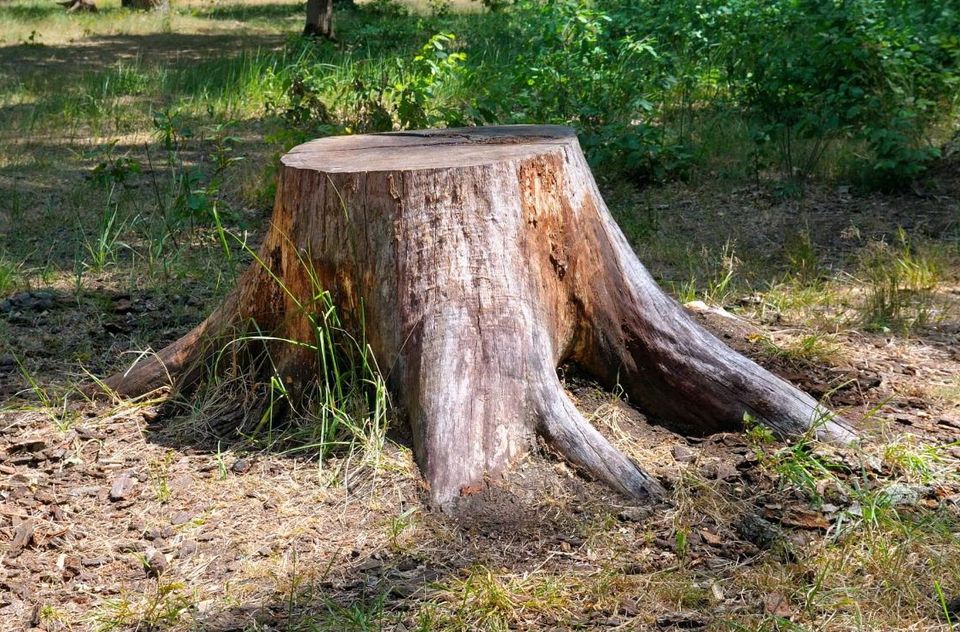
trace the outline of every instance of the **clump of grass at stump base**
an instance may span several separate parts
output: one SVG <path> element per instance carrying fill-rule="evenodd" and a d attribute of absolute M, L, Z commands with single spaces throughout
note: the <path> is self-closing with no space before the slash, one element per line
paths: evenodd
<path fill-rule="evenodd" d="M 209 357 L 196 391 L 183 403 L 191 412 L 180 422 L 194 424 L 203 421 L 214 424 L 215 434 L 236 433 L 258 446 L 287 453 L 315 453 L 321 460 L 335 453 L 351 454 L 358 447 L 365 456 L 377 454 L 385 442 L 390 404 L 386 385 L 363 333 L 362 315 L 357 338 L 343 328 L 330 295 L 303 261 L 312 288 L 308 303 L 295 302 L 309 325 L 313 337 L 304 340 L 284 339 L 261 331 L 255 321 L 248 322 L 244 332 L 225 337 L 223 346 Z M 277 360 L 285 354 L 287 345 L 303 355 L 305 365 L 317 370 L 294 389 L 278 369 Z M 282 279 L 273 276 L 266 264 L 251 251 L 256 266 L 272 277 L 282 291 L 294 297 Z"/>
<path fill-rule="evenodd" d="M 287 400 L 308 389 L 319 362 L 324 376 L 324 340 L 315 343 L 318 317 L 336 304 L 341 326 L 369 344 L 399 405 L 411 422 L 415 455 L 436 505 L 453 509 L 461 496 L 478 491 L 532 446 L 534 435 L 541 435 L 572 463 L 631 498 L 645 498 L 662 492 L 659 484 L 619 451 L 581 416 L 563 391 L 555 368 L 572 360 L 609 386 L 619 384 L 633 401 L 654 417 L 687 432 L 706 432 L 738 425 L 746 412 L 784 437 L 813 433 L 842 441 L 854 437 L 848 426 L 808 396 L 722 344 L 657 287 L 607 211 L 573 132 L 560 126 L 504 126 L 330 138 L 301 145 L 283 157 L 272 224 L 255 263 L 240 280 L 237 288 L 205 322 L 168 348 L 107 380 L 107 385 L 124 395 L 138 395 L 172 381 L 179 389 L 194 383 L 239 323 L 256 322 L 272 375 Z"/>

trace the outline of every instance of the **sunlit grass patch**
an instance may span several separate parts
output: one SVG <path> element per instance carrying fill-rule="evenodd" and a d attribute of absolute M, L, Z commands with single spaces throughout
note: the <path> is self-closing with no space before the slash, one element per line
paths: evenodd
<path fill-rule="evenodd" d="M 865 282 L 866 294 L 862 310 L 863 323 L 870 329 L 908 329 L 938 323 L 944 316 L 943 308 L 936 300 L 935 291 L 942 280 L 942 257 L 936 249 L 915 244 L 908 237 L 905 231 L 899 230 L 896 243 L 874 242 L 868 245 L 861 254 L 860 269 Z"/>
<path fill-rule="evenodd" d="M 4 256 L 0 256 L 0 298 L 5 296 L 20 288 L 23 282 L 22 264 L 15 264 Z"/>
<path fill-rule="evenodd" d="M 777 336 L 781 339 L 786 338 L 781 342 L 777 342 L 767 335 L 757 335 L 752 337 L 753 341 L 759 344 L 763 352 L 770 357 L 782 359 L 793 362 L 802 363 L 834 364 L 843 357 L 842 348 L 838 342 L 836 335 L 814 332 L 797 336 Z"/>

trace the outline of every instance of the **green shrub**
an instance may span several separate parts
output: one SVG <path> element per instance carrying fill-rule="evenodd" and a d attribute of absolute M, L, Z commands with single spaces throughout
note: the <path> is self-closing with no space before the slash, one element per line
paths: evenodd
<path fill-rule="evenodd" d="M 842 138 L 863 142 L 869 151 L 861 158 L 865 166 L 876 172 L 876 181 L 899 182 L 915 177 L 937 153 L 925 134 L 938 119 L 950 113 L 956 78 L 958 15 L 949 4 L 916 3 L 893 0 L 803 0 L 772 2 L 748 0 L 725 5 L 736 9 L 716 21 L 717 38 L 727 50 L 727 66 L 732 93 L 769 137 L 774 139 L 788 175 L 804 178 L 812 172 L 828 144 Z"/>
<path fill-rule="evenodd" d="M 865 185 L 898 186 L 916 177 L 939 152 L 930 134 L 955 112 L 960 50 L 960 2 L 918 3 L 905 0 L 672 0 L 661 2 L 626 0 L 518 0 L 498 5 L 498 12 L 468 17 L 442 11 L 430 16 L 412 16 L 388 1 L 365 5 L 342 33 L 350 40 L 344 51 L 300 43 L 298 61 L 274 73 L 272 109 L 304 135 L 351 133 L 432 126 L 508 123 L 559 123 L 576 127 L 590 162 L 599 172 L 641 183 L 686 177 L 698 160 L 719 160 L 720 152 L 729 152 L 758 179 L 771 167 L 778 167 L 783 191 L 799 191 L 804 180 L 820 171 L 824 155 L 839 155 L 850 164 L 831 165 L 831 172 L 855 173 Z M 410 50 L 409 43 L 425 30 L 436 33 L 422 48 Z"/>

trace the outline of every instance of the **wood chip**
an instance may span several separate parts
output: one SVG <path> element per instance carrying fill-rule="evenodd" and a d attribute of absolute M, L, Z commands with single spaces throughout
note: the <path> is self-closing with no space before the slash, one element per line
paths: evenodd
<path fill-rule="evenodd" d="M 126 499 L 130 495 L 134 488 L 135 484 L 133 477 L 129 472 L 124 472 L 114 480 L 109 493 L 109 499 L 114 502 Z"/>
<path fill-rule="evenodd" d="M 7 553 L 8 556 L 13 557 L 19 554 L 33 539 L 35 526 L 33 519 L 28 519 L 21 522 L 15 531 L 13 539 Z"/>
<path fill-rule="evenodd" d="M 802 529 L 819 530 L 826 530 L 830 527 L 830 522 L 822 513 L 815 511 L 798 507 L 791 507 L 784 510 L 781 514 L 777 515 L 774 511 L 768 509 L 764 512 L 764 516 L 769 519 L 775 519 L 785 526 Z"/>
<path fill-rule="evenodd" d="M 21 453 L 30 453 L 39 452 L 46 448 L 47 444 L 46 440 L 39 438 L 34 438 L 32 439 L 20 440 L 10 445 L 7 449 L 8 453 L 12 454 Z"/>

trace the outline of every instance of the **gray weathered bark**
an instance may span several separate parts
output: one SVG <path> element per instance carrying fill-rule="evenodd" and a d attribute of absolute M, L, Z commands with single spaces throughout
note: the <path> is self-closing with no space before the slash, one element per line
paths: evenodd
<path fill-rule="evenodd" d="M 328 39 L 334 39 L 333 22 L 333 0 L 307 0 L 305 25 L 303 35 L 308 36 L 322 37 Z"/>
<path fill-rule="evenodd" d="M 309 304 L 312 284 L 309 268 L 331 293 L 342 314 L 364 314 L 365 335 L 381 367 L 389 367 L 388 385 L 412 425 L 415 455 L 435 502 L 444 507 L 505 471 L 539 434 L 574 464 L 628 496 L 640 498 L 660 492 L 659 484 L 609 443 L 577 411 L 560 386 L 555 368 L 572 360 L 609 385 L 620 384 L 633 403 L 664 424 L 687 431 L 703 432 L 738 426 L 746 413 L 786 438 L 814 430 L 820 437 L 847 440 L 854 434 L 813 399 L 722 344 L 660 290 L 639 261 L 606 208 L 572 130 L 551 126 L 509 126 L 328 138 L 301 145 L 283 157 L 272 224 L 258 256 L 287 287 L 284 293 L 261 265 L 252 266 L 223 305 L 186 337 L 106 382 L 122 394 L 137 395 L 173 381 L 178 388 L 200 379 L 202 362 L 241 323 L 255 320 L 260 329 L 286 339 L 311 340 L 310 327 L 299 304 Z M 293 388 L 309 379 L 316 368 L 290 345 L 271 353 L 278 371 Z"/>

